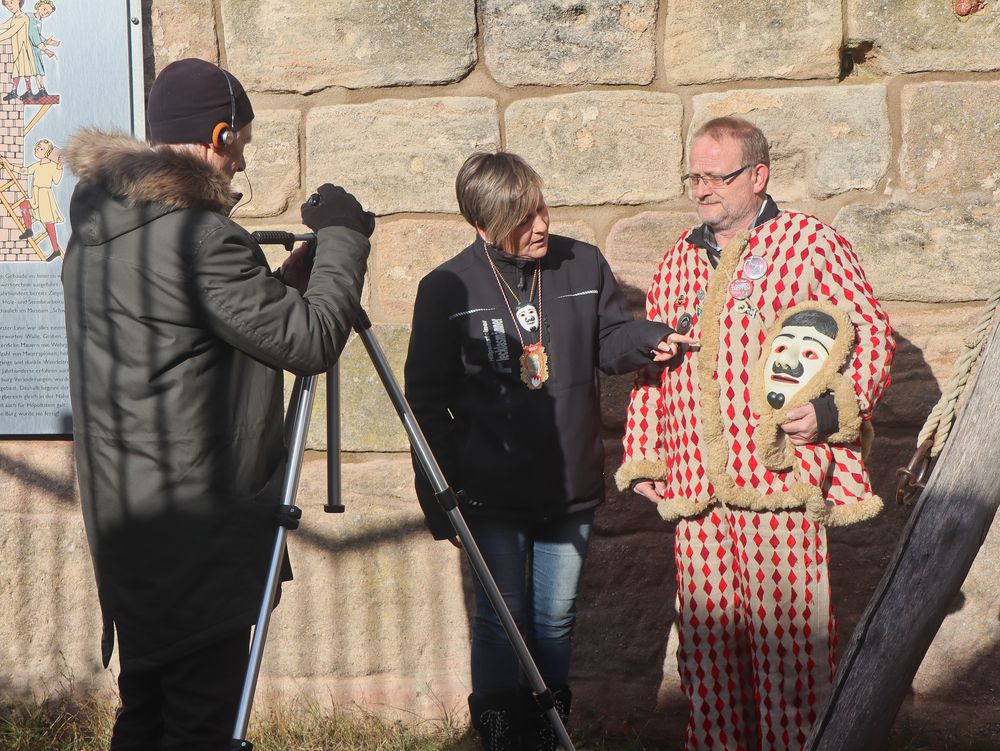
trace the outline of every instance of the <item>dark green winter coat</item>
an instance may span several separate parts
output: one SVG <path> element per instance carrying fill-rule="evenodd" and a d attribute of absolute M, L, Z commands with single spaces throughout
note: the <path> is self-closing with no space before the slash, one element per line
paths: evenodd
<path fill-rule="evenodd" d="M 346 341 L 359 303 L 369 246 L 366 237 L 341 227 L 321 230 L 308 291 L 302 297 L 270 271 L 261 248 L 246 231 L 226 217 L 232 199 L 226 177 L 192 155 L 153 149 L 125 136 L 85 130 L 66 148 L 66 162 L 79 179 L 70 208 L 72 231 L 63 269 L 76 461 L 84 516 L 105 620 L 104 661 L 110 658 L 113 624 L 117 627 L 121 660 L 134 667 L 153 666 L 255 621 L 275 534 L 274 512 L 279 503 L 286 460 L 282 421 L 282 368 L 300 375 L 322 373 L 335 362 Z"/>

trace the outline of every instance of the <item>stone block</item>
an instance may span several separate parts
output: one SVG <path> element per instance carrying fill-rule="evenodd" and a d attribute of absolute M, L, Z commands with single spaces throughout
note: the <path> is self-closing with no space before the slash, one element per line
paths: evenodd
<path fill-rule="evenodd" d="M 933 0 L 849 0 L 846 4 L 846 45 L 863 56 L 862 65 L 881 75 L 928 71 L 983 71 L 1000 69 L 1000 13 L 994 4 L 988 3 L 981 11 L 965 17 L 957 16 L 954 2 L 937 2 Z"/>
<path fill-rule="evenodd" d="M 235 215 L 238 220 L 244 217 L 271 217 L 282 213 L 291 205 L 300 188 L 300 164 L 299 133 L 301 114 L 295 110 L 261 110 L 255 112 L 252 141 L 245 149 L 247 173 L 239 173 L 233 183 L 234 189 L 244 193 L 244 200 L 250 199 L 240 207 Z M 247 184 L 247 174 L 253 181 L 253 190 Z"/>
<path fill-rule="evenodd" d="M 475 230 L 463 219 L 401 219 L 380 222 L 373 237 L 373 248 L 371 261 L 372 299 L 371 316 L 378 323 L 410 324 L 412 319 L 413 305 L 418 283 L 430 271 L 459 252 L 476 239 Z"/>
<path fill-rule="evenodd" d="M 551 205 L 635 204 L 670 199 L 680 195 L 681 142 L 679 137 L 684 110 L 678 96 L 671 94 L 630 91 L 588 92 L 519 100 L 508 107 L 505 115 L 507 147 L 524 157 L 544 178 L 546 200 Z"/>
<path fill-rule="evenodd" d="M 631 306 L 639 315 L 645 316 L 645 297 L 652 278 L 665 253 L 676 241 L 681 233 L 702 223 L 695 212 L 674 212 L 650 211 L 620 220 L 613 225 L 607 239 L 605 253 L 609 263 Z"/>
<path fill-rule="evenodd" d="M 569 3 L 558 0 L 522 0 L 513 4 L 502 0 L 488 0 L 481 4 L 485 61 L 493 77 L 504 86 L 532 85 L 649 84 L 653 79 L 655 68 L 655 34 L 657 3 L 653 0 L 614 0 L 610 3 L 591 0 Z"/>
<path fill-rule="evenodd" d="M 352 334 L 338 364 L 340 384 L 340 449 L 344 452 L 396 452 L 409 450 L 409 444 L 401 424 L 363 343 L 357 334 Z M 373 325 L 371 331 L 381 348 L 396 379 L 401 387 L 403 382 L 403 370 L 409 338 L 409 325 Z M 326 428 L 327 424 L 326 377 L 321 377 L 318 382 L 313 412 L 311 416 L 307 444 L 310 449 L 326 450 L 327 446 Z M 293 377 L 286 373 L 286 395 L 291 393 Z"/>
<path fill-rule="evenodd" d="M 563 220 L 552 218 L 549 226 L 550 234 L 554 234 L 572 238 L 593 245 L 597 245 L 597 236 L 592 226 L 585 221 Z"/>
<path fill-rule="evenodd" d="M 466 158 L 475 151 L 499 149 L 500 137 L 497 103 L 491 99 L 472 97 L 444 97 L 412 100 L 382 100 L 369 103 L 314 108 L 307 117 L 306 181 L 308 185 L 320 184 L 333 176 L 357 197 L 366 208 L 378 214 L 405 212 L 455 212 L 457 208 L 454 190 L 455 177 Z"/>
<path fill-rule="evenodd" d="M 475 4 L 470 0 L 443 0 L 431 3 L 413 3 L 401 0 L 372 3 L 343 0 L 264 3 L 248 0 L 222 0 L 221 9 L 230 66 L 250 90 L 313 92 L 332 86 L 356 88 L 446 83 L 458 80 L 476 65 L 476 31 Z"/>
<path fill-rule="evenodd" d="M 77 493 L 72 441 L 25 441 L 5 440 L 0 443 L 0 516 L 19 513 L 50 514 L 60 514 L 75 518 L 81 518 Z"/>
<path fill-rule="evenodd" d="M 843 207 L 833 223 L 852 243 L 859 252 L 869 280 L 880 299 L 932 302 L 956 302 L 986 299 L 1000 283 L 1000 268 L 995 262 L 995 244 L 1000 222 L 994 206 L 979 207 L 951 204 L 925 210 L 898 202 L 872 206 L 856 204 Z"/>
<path fill-rule="evenodd" d="M 44 694 L 67 688 L 68 681 L 85 690 L 105 683 L 108 677 L 100 663 L 101 618 L 93 570 L 81 513 L 53 514 L 40 512 L 43 507 L 28 505 L 17 511 L 0 515 L 0 569 L 6 573 L 0 579 L 0 598 L 4 603 L 4 617 L 0 621 L 0 661 L 5 665 L 0 687 L 6 695 Z"/>
<path fill-rule="evenodd" d="M 155 68 L 156 74 L 169 63 L 184 58 L 197 57 L 219 64 L 219 56 L 216 19 L 212 0 L 153 0 L 149 3 L 152 40 L 155 57 Z"/>
<path fill-rule="evenodd" d="M 842 38 L 842 12 L 839 3 L 786 4 L 780 0 L 747 0 L 737 3 L 718 3 L 709 8 L 696 0 L 672 0 L 667 7 L 663 49 L 666 80 L 672 84 L 697 84 L 731 80 L 758 79 L 835 79 L 840 72 L 840 50 Z"/>
<path fill-rule="evenodd" d="M 689 136 L 702 124 L 713 117 L 731 115 L 743 117 L 757 125 L 769 139 L 772 177 L 769 190 L 778 201 L 824 198 L 853 190 L 872 190 L 882 180 L 888 167 L 891 149 L 886 88 L 882 83 L 869 85 L 745 90 L 698 95 L 693 98 L 694 111 Z"/>
<path fill-rule="evenodd" d="M 657 695 L 665 674 L 676 675 L 677 667 L 672 655 L 666 660 L 668 637 L 675 618 L 674 603 L 676 590 L 673 554 L 673 525 L 666 525 L 648 503 L 654 519 L 652 528 L 643 531 L 612 536 L 596 535 L 592 539 L 580 589 L 571 678 L 574 689 L 574 713 L 612 729 L 621 730 L 661 720 L 656 715 Z M 606 505 L 598 509 L 598 520 L 611 511 Z M 678 738 L 684 721 L 676 724 L 671 735 Z"/>
<path fill-rule="evenodd" d="M 896 335 L 897 348 L 892 367 L 892 381 L 875 413 L 876 422 L 881 425 L 911 427 L 918 433 L 950 378 L 954 364 L 963 350 L 963 340 L 979 319 L 983 309 L 978 305 L 934 305 L 890 302 L 885 306 Z"/>
<path fill-rule="evenodd" d="M 973 81 L 950 83 L 937 82 L 907 86 L 902 91 L 902 145 L 900 159 L 902 177 L 907 188 L 920 193 L 981 193 L 985 199 L 995 203 L 1000 193 L 1000 82 Z"/>
<path fill-rule="evenodd" d="M 289 552 L 296 579 L 283 588 L 283 599 L 273 618 L 265 664 L 265 688 L 295 694 L 307 687 L 337 687 L 336 703 L 383 704 L 417 711 L 419 716 L 441 716 L 432 713 L 435 696 L 449 709 L 463 700 L 468 691 L 468 626 L 466 593 L 469 583 L 460 552 L 448 544 L 434 541 L 426 530 L 413 489 L 413 475 L 409 456 L 363 457 L 343 464 L 346 513 L 327 516 L 320 511 L 326 495 L 325 466 L 322 455 L 312 455 L 303 467 L 299 503 L 304 512 L 301 527 L 289 536 Z"/>

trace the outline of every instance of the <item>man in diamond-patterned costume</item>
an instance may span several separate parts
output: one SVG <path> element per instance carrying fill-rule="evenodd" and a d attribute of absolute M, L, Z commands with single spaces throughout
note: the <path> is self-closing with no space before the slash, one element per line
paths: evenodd
<path fill-rule="evenodd" d="M 684 233 L 664 255 L 647 293 L 647 317 L 683 331 L 688 325 L 699 342 L 660 368 L 641 372 L 631 397 L 624 436 L 624 462 L 615 476 L 620 489 L 629 488 L 655 502 L 663 519 L 676 522 L 678 660 L 682 687 L 691 708 L 685 735 L 685 751 L 801 749 L 828 690 L 834 669 L 835 624 L 828 585 L 826 526 L 851 524 L 877 515 L 882 501 L 872 493 L 863 458 L 872 436 L 871 410 L 887 385 L 894 344 L 891 329 L 850 244 L 832 228 L 811 216 L 779 210 L 768 194 L 769 145 L 758 128 L 739 118 L 715 118 L 695 132 L 687 177 L 703 225 Z M 805 328 L 804 342 L 826 342 L 812 349 L 830 357 L 826 367 L 787 404 L 772 392 L 766 398 L 753 392 L 766 380 L 762 360 L 790 355 L 780 326 L 818 316 L 841 323 L 839 332 L 827 338 Z M 816 353 L 796 350 L 796 358 L 816 357 Z"/>

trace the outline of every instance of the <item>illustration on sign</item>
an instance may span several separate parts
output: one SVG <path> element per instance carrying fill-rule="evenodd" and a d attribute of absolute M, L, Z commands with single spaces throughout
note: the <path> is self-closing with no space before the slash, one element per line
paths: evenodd
<path fill-rule="evenodd" d="M 25 167 L 25 142 L 27 137 L 60 100 L 60 95 L 49 93 L 45 87 L 45 58 L 57 59 L 53 49 L 61 44 L 60 40 L 42 35 L 41 23 L 56 11 L 54 0 L 37 0 L 33 13 L 23 12 L 24 0 L 2 0 L 2 4 L 12 14 L 0 26 L 0 80 L 11 80 L 11 89 L 4 95 L 3 134 L 13 134 L 0 136 L 0 198 L 5 212 L 0 217 L 0 229 L 8 230 L 2 234 L 3 260 L 51 262 L 62 257 L 55 225 L 64 222 L 52 189 L 62 178 L 61 153 L 49 139 L 38 139 L 32 150 L 37 161 Z M 44 226 L 45 232 L 37 237 L 32 226 L 37 222 Z M 23 93 L 19 93 L 21 81 L 24 85 Z"/>
<path fill-rule="evenodd" d="M 139 0 L 0 0 L 0 261 L 0 435 L 64 435 L 72 431 L 61 273 L 63 256 L 70 234 L 68 207 L 76 179 L 63 164 L 62 149 L 78 129 L 85 127 L 119 130 L 143 138 L 141 40 Z"/>

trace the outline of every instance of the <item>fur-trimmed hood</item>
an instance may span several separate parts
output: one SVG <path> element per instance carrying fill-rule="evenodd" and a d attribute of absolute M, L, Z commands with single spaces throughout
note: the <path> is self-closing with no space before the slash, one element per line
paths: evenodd
<path fill-rule="evenodd" d="M 163 148 L 157 148 L 119 132 L 106 132 L 95 129 L 82 129 L 75 134 L 64 151 L 65 163 L 81 182 L 81 187 L 92 186 L 137 213 L 132 219 L 141 223 L 171 211 L 196 208 L 225 214 L 235 202 L 228 177 L 194 155 Z M 91 210 L 96 209 L 92 201 L 85 201 Z M 75 219 L 87 220 L 82 216 Z"/>

